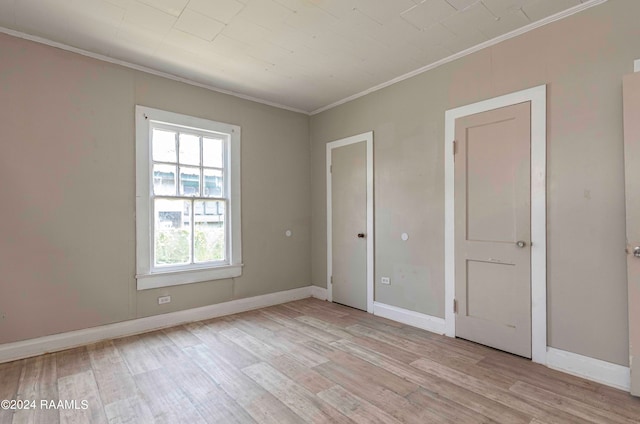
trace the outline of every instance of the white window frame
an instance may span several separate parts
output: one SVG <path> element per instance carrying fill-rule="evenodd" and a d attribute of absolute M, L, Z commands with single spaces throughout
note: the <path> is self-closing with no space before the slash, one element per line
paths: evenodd
<path fill-rule="evenodd" d="M 241 130 L 238 126 L 137 105 L 135 113 L 136 117 L 136 267 L 137 290 L 141 290 L 238 277 L 242 274 L 240 172 Z M 227 212 L 227 247 L 228 257 L 224 263 L 192 264 L 167 267 L 156 267 L 153 263 L 154 229 L 151 202 L 153 201 L 151 141 L 151 123 L 164 124 L 198 130 L 227 134 L 229 138 L 225 160 L 226 176 L 225 187 L 228 191 Z"/>

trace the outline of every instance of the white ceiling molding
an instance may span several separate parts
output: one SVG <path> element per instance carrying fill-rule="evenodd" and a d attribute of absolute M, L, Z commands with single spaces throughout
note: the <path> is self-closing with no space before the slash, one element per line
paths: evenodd
<path fill-rule="evenodd" d="M 560 20 L 595 6 L 599 5 L 609 0 L 589 0 L 578 5 L 502 35 L 457 53 L 383 83 L 315 110 L 309 113 L 311 116 L 325 111 L 359 98 L 397 83 L 428 71 L 450 62 L 501 42 L 518 36 L 550 23 Z M 640 71 L 640 59 L 635 62 L 636 72 Z"/>
<path fill-rule="evenodd" d="M 64 0 L 36 0 L 3 4 L 0 0 L 0 33 L 36 42 L 96 59 L 221 93 L 294 112 L 313 115 L 379 90 L 490 46 L 603 3 L 608 0 L 566 0 L 562 5 L 553 0 L 501 0 L 497 3 L 487 0 L 430 0 L 433 14 L 442 8 L 442 20 L 417 32 L 415 25 L 424 26 L 427 3 L 414 0 L 370 0 L 353 9 L 349 0 L 327 0 L 320 5 L 306 0 L 286 0 L 287 7 L 280 1 L 260 1 L 214 0 L 216 5 L 227 4 L 227 9 L 211 8 L 211 0 L 140 0 L 117 6 L 110 0 L 91 0 L 106 7 L 105 12 L 86 6 L 76 9 Z M 519 5 L 539 20 L 491 39 L 495 35 L 531 20 Z M 154 19 L 130 5 L 153 9 Z M 503 25 L 488 27 L 491 16 Z M 178 9 L 188 12 L 181 20 L 176 14 Z M 569 4 L 576 5 L 563 11 L 551 14 Z M 210 20 L 217 21 L 215 26 L 207 25 Z"/>
<path fill-rule="evenodd" d="M 0 26 L 0 33 L 4 33 L 11 36 L 35 42 L 102 61 L 118 65 L 135 70 L 191 85 L 195 86 L 216 92 L 282 109 L 304 114 L 309 115 L 308 111 L 303 110 L 236 92 L 222 89 L 213 86 L 200 83 L 178 76 L 140 65 L 81 49 L 44 38 L 24 33 L 6 28 Z"/>

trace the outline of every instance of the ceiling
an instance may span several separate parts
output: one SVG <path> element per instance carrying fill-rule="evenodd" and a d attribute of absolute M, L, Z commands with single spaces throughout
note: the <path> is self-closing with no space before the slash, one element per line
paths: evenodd
<path fill-rule="evenodd" d="M 304 112 L 316 111 L 415 71 L 477 45 L 563 11 L 599 2 L 592 0 L 0 0 L 0 25 L 4 28 L 184 78 L 200 84 Z"/>

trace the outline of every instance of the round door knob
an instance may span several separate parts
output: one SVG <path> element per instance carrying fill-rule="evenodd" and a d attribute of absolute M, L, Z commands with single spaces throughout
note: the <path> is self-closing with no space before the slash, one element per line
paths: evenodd
<path fill-rule="evenodd" d="M 636 257 L 640 257 L 640 246 L 636 247 L 635 247 L 633 251 L 633 256 Z"/>
<path fill-rule="evenodd" d="M 517 241 L 516 245 L 520 248 L 522 248 L 526 247 L 527 243 L 524 241 Z"/>
<path fill-rule="evenodd" d="M 363 233 L 358 233 L 357 236 L 359 238 L 365 238 L 365 234 Z"/>

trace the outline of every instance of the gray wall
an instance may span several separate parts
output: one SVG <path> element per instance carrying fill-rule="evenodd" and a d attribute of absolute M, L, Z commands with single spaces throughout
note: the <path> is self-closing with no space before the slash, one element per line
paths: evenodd
<path fill-rule="evenodd" d="M 640 58 L 639 30 L 640 2 L 612 0 L 602 5 L 499 44 L 312 117 L 311 122 L 312 162 L 312 283 L 326 287 L 326 230 L 325 143 L 370 130 L 374 130 L 375 202 L 375 297 L 376 301 L 444 318 L 444 150 L 444 113 L 448 109 L 542 84 L 548 84 L 547 218 L 548 222 L 548 335 L 549 346 L 628 366 L 628 341 L 625 246 L 621 79 L 623 75 L 633 71 L 633 60 Z M 379 284 L 380 276 L 390 276 L 393 284 L 385 286 Z M 410 235 L 409 241 L 401 242 L 400 235 L 404 231 Z"/>
<path fill-rule="evenodd" d="M 0 34 L 0 343 L 4 343 L 274 292 L 310 285 L 310 193 L 308 117 L 128 69 Z M 243 275 L 239 278 L 142 291 L 135 291 L 135 213 L 134 106 L 139 104 L 242 126 Z M 157 296 L 171 294 L 172 304 L 157 306 Z M 285 238 L 285 229 L 293 230 L 293 237 Z"/>
<path fill-rule="evenodd" d="M 0 344 L 304 286 L 312 283 L 325 287 L 326 271 L 325 143 L 368 130 L 375 130 L 376 300 L 439 317 L 444 317 L 443 199 L 444 113 L 447 109 L 537 85 L 548 83 L 548 290 L 549 344 L 554 347 L 624 365 L 628 365 L 628 345 L 624 221 L 621 79 L 640 55 L 639 2 L 611 0 L 605 4 L 440 67 L 311 118 L 128 69 L 0 34 Z M 242 125 L 243 255 L 246 266 L 241 278 L 144 291 L 135 290 L 134 189 L 134 108 L 136 104 Z M 157 306 L 157 295 L 171 294 L 172 304 Z M 379 286 L 380 276 L 392 276 L 392 286 Z M 400 240 L 402 231 L 411 234 L 406 244 Z M 295 233 L 291 239 L 283 237 L 287 227 Z"/>

